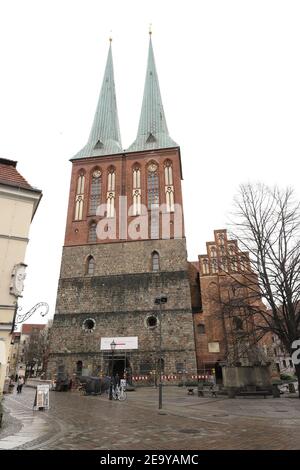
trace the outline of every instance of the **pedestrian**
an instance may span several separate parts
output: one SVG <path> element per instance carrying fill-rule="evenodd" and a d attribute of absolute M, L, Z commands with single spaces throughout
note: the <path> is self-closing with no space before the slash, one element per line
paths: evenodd
<path fill-rule="evenodd" d="M 115 378 L 116 386 L 118 386 L 119 388 L 120 384 L 120 378 L 118 373 L 116 373 Z"/>
<path fill-rule="evenodd" d="M 215 384 L 213 384 L 215 383 L 211 384 L 210 389 L 212 398 L 213 397 L 217 397 L 217 392 L 216 394 L 217 390 Z"/>
<path fill-rule="evenodd" d="M 21 393 L 22 392 L 22 388 L 24 384 L 24 378 L 20 376 L 18 379 L 17 386 L 17 393 Z"/>

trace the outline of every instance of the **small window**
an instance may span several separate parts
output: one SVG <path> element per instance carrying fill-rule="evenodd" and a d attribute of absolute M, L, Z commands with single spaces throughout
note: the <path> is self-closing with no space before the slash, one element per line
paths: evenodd
<path fill-rule="evenodd" d="M 277 372 L 281 373 L 280 372 L 280 367 L 279 363 L 276 363 L 276 366 Z"/>
<path fill-rule="evenodd" d="M 201 323 L 197 325 L 197 330 L 199 334 L 204 334 L 206 333 L 205 328 L 205 324 Z"/>
<path fill-rule="evenodd" d="M 176 372 L 179 373 L 183 373 L 185 372 L 184 363 L 180 363 L 178 361 L 175 365 L 176 369 Z"/>
<path fill-rule="evenodd" d="M 286 368 L 287 366 L 286 360 L 283 360 L 282 363 L 283 363 L 283 367 Z"/>
<path fill-rule="evenodd" d="M 148 316 L 146 321 L 147 327 L 151 329 L 156 327 L 158 322 L 157 317 L 154 315 L 150 315 L 152 316 Z"/>
<path fill-rule="evenodd" d="M 290 358 L 289 363 L 290 367 L 293 368 L 294 366 L 293 362 Z"/>
<path fill-rule="evenodd" d="M 91 275 L 93 275 L 95 271 L 95 261 L 93 256 L 89 256 L 87 260 L 86 269 L 86 274 Z"/>
<path fill-rule="evenodd" d="M 156 272 L 160 270 L 159 255 L 157 252 L 153 252 L 152 255 L 152 271 Z"/>
<path fill-rule="evenodd" d="M 82 326 L 84 330 L 84 331 L 88 332 L 92 332 L 95 328 L 96 324 L 95 320 L 91 318 L 89 318 L 84 321 Z"/>

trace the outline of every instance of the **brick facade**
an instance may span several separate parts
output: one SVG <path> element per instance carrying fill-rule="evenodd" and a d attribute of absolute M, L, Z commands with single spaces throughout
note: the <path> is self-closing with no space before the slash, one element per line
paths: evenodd
<path fill-rule="evenodd" d="M 156 369 L 159 356 L 159 307 L 153 302 L 162 292 L 169 299 L 162 309 L 161 325 L 162 339 L 162 354 L 165 374 L 174 374 L 183 368 L 191 373 L 196 372 L 195 345 L 186 246 L 184 235 L 177 239 L 172 232 L 174 213 L 170 212 L 171 239 L 162 239 L 162 214 L 160 214 L 160 224 L 158 239 L 150 239 L 150 232 L 141 234 L 138 240 L 124 239 L 119 234 L 119 196 L 128 196 L 127 211 L 132 202 L 132 174 L 134 165 L 138 164 L 141 170 L 141 186 L 142 204 L 147 205 L 147 166 L 154 162 L 159 167 L 159 194 L 160 204 L 165 204 L 164 163 L 168 160 L 172 163 L 175 204 L 182 205 L 180 152 L 178 148 L 111 156 L 87 158 L 73 163 L 65 242 L 63 250 L 55 316 L 53 325 L 48 368 L 48 375 L 52 376 L 62 370 L 70 376 L 76 373 L 78 360 L 84 368 L 95 374 L 110 372 L 111 361 L 109 352 L 100 352 L 101 337 L 117 337 L 138 336 L 139 349 L 131 351 L 123 352 L 117 353 L 118 371 L 122 360 L 134 375 L 145 372 L 145 363 L 152 372 Z M 90 243 L 88 236 L 90 222 L 102 220 L 104 216 L 89 216 L 91 174 L 98 168 L 103 176 L 101 191 L 101 203 L 105 202 L 108 169 L 113 165 L 116 171 L 115 200 L 117 237 L 113 240 L 107 239 Z M 77 178 L 83 170 L 85 178 L 84 206 L 82 220 L 74 221 Z M 153 251 L 159 254 L 159 272 L 153 272 L 152 258 Z M 93 275 L 87 274 L 87 263 L 90 256 L 94 259 Z M 84 321 L 90 318 L 95 322 L 91 332 L 84 329 Z M 158 319 L 155 327 L 149 326 L 147 318 L 154 315 Z M 140 221 L 140 216 L 135 217 L 128 215 L 127 221 L 128 225 L 135 219 Z"/>
<path fill-rule="evenodd" d="M 247 308 L 259 303 L 260 308 L 265 308 L 260 299 L 252 293 L 258 279 L 251 270 L 248 253 L 241 252 L 236 240 L 228 240 L 226 230 L 214 230 L 214 241 L 207 242 L 207 253 L 199 256 L 199 261 L 192 263 L 189 270 L 190 282 L 192 289 L 192 303 L 194 323 L 197 363 L 198 371 L 218 368 L 219 363 L 225 362 L 235 364 L 239 363 L 246 365 L 254 361 L 254 351 L 256 347 L 256 341 L 254 335 L 254 327 L 255 315 L 247 314 Z M 199 275 L 200 281 L 199 293 L 197 295 L 196 282 L 197 275 Z M 202 299 L 200 308 L 195 306 L 200 304 L 198 298 Z"/>

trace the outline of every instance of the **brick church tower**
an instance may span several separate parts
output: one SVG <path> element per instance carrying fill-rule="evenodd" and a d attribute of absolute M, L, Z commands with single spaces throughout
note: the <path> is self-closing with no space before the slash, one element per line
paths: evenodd
<path fill-rule="evenodd" d="M 110 44 L 103 82 L 88 143 L 71 159 L 72 170 L 66 231 L 50 349 L 48 374 L 105 374 L 111 372 L 112 362 L 110 342 L 114 339 L 117 344 L 113 359 L 114 371 L 122 375 L 125 367 L 134 374 L 154 374 L 160 361 L 165 375 L 184 371 L 196 372 L 196 363 L 191 299 L 187 268 L 187 256 L 183 225 L 180 148 L 169 135 L 162 103 L 150 35 L 148 61 L 142 107 L 136 141 L 126 150 L 122 149 L 116 101 L 111 45 Z M 154 302 L 162 293 L 168 301 L 161 307 Z"/>

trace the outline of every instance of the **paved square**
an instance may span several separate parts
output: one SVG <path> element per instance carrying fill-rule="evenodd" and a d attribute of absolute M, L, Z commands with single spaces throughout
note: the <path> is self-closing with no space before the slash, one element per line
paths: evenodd
<path fill-rule="evenodd" d="M 163 387 L 163 409 L 161 414 L 158 410 L 158 391 L 154 388 L 139 388 L 134 392 L 128 392 L 128 398 L 126 402 L 109 401 L 106 394 L 98 397 L 80 395 L 76 392 L 50 392 L 50 411 L 32 411 L 35 390 L 25 387 L 21 395 L 6 395 L 4 401 L 5 408 L 10 414 L 9 421 L 0 434 L 0 449 L 100 449 L 104 450 L 123 449 L 128 450 L 135 449 L 148 450 L 171 449 L 199 450 L 212 449 L 300 449 L 300 400 L 296 398 L 242 398 L 230 399 L 226 397 L 210 398 L 202 398 L 187 395 L 187 390 L 179 387 Z M 6 413 L 4 425 L 8 418 Z"/>

